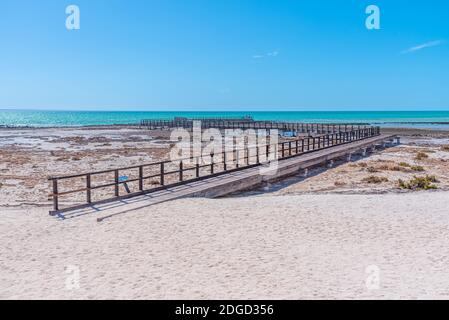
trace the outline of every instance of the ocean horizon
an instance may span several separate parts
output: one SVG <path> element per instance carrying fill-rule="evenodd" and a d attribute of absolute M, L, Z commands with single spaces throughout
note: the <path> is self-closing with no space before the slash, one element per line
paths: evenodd
<path fill-rule="evenodd" d="M 294 121 L 309 123 L 313 122 L 332 123 L 359 123 L 389 127 L 402 127 L 436 129 L 449 129 L 449 111 L 320 111 L 63 111 L 41 110 L 18 110 L 6 109 L 0 111 L 0 127 L 63 127 L 105 125 L 122 125 L 139 123 L 143 119 L 171 119 L 175 117 L 201 118 L 214 117 L 239 117 L 250 116 L 257 120 Z"/>

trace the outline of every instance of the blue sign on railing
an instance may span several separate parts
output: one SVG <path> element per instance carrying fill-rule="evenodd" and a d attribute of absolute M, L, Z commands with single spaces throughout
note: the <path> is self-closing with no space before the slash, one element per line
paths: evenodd
<path fill-rule="evenodd" d="M 120 176 L 118 180 L 120 182 L 124 182 L 129 180 L 129 177 L 127 176 Z"/>
<path fill-rule="evenodd" d="M 296 135 L 297 134 L 293 131 L 284 131 L 283 133 L 283 137 L 295 137 Z"/>

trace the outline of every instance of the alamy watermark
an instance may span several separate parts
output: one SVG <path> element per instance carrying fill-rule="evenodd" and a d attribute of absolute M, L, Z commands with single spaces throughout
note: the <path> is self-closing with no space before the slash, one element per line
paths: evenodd
<path fill-rule="evenodd" d="M 66 290 L 76 290 L 80 289 L 80 270 L 79 266 L 75 265 L 68 265 L 65 269 L 66 278 L 65 279 L 65 286 Z"/>
<path fill-rule="evenodd" d="M 170 152 L 170 158 L 171 162 L 176 164 L 182 161 L 186 165 L 206 165 L 214 163 L 232 166 L 231 165 L 244 167 L 250 164 L 261 164 L 259 173 L 262 175 L 273 175 L 277 172 L 278 166 L 278 151 L 279 134 L 278 130 L 252 129 L 245 130 L 239 129 L 227 129 L 221 130 L 214 128 L 202 129 L 200 121 L 193 121 L 192 131 L 184 128 L 177 128 L 171 132 L 171 141 L 175 143 Z"/>
<path fill-rule="evenodd" d="M 380 9 L 378 6 L 374 5 L 370 5 L 366 8 L 365 13 L 369 15 L 366 19 L 365 24 L 366 28 L 369 30 L 378 30 L 381 28 L 380 25 Z"/>
<path fill-rule="evenodd" d="M 65 23 L 67 30 L 79 30 L 80 28 L 80 10 L 78 6 L 76 5 L 71 5 L 67 6 L 65 11 L 66 15 L 68 15 L 66 18 L 66 23 Z"/>
<path fill-rule="evenodd" d="M 381 283 L 380 274 L 380 268 L 376 265 L 370 265 L 365 268 L 365 273 L 368 275 L 365 281 L 366 288 L 370 291 L 372 290 L 376 290 L 380 289 L 380 281 Z"/>
<path fill-rule="evenodd" d="M 80 30 L 80 9 L 78 5 L 70 4 L 72 5 L 67 6 L 65 12 L 67 16 L 65 25 L 66 25 L 67 30 Z M 368 30 L 380 30 L 380 8 L 376 5 L 370 5 L 366 7 L 365 12 L 368 16 L 365 21 L 365 25 Z M 277 54 L 277 51 L 272 54 Z"/>

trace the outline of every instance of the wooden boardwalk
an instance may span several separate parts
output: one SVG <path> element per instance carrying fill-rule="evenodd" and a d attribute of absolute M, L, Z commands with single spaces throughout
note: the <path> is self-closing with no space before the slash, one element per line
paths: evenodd
<path fill-rule="evenodd" d="M 365 155 L 369 152 L 371 148 L 380 147 L 393 143 L 395 136 L 387 135 L 379 135 L 377 136 L 346 144 L 335 146 L 288 158 L 279 160 L 276 170 L 270 172 L 264 168 L 265 173 L 261 171 L 261 166 L 252 167 L 207 178 L 197 181 L 189 182 L 162 190 L 146 194 L 136 196 L 129 199 L 122 199 L 109 202 L 58 214 L 59 218 L 71 218 L 86 214 L 97 213 L 102 213 L 102 217 L 96 219 L 99 221 L 116 215 L 121 214 L 156 204 L 177 199 L 189 197 L 201 197 L 214 198 L 227 195 L 234 192 L 249 189 L 257 186 L 264 182 L 282 179 L 282 178 L 296 174 L 297 172 L 319 164 L 332 162 L 335 159 L 348 156 L 350 157 L 353 153 L 361 153 Z"/>
<path fill-rule="evenodd" d="M 204 129 L 212 128 L 219 129 L 238 129 L 245 130 L 249 129 L 260 130 L 271 130 L 275 129 L 281 131 L 281 132 L 288 131 L 304 134 L 326 134 L 344 132 L 367 129 L 372 127 L 370 125 L 318 123 L 290 122 L 274 121 L 258 121 L 250 119 L 201 119 L 201 128 Z M 150 129 L 171 129 L 176 128 L 193 129 L 195 119 L 181 119 L 168 120 L 154 119 L 145 119 L 140 121 L 140 127 Z"/>

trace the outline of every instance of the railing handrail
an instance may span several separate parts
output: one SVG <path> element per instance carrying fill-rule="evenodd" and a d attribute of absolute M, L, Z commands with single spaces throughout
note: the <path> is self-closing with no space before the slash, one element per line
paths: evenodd
<path fill-rule="evenodd" d="M 269 143 L 236 149 L 226 150 L 224 145 L 221 152 L 209 154 L 211 163 L 204 164 L 200 162 L 202 158 L 207 157 L 207 155 L 200 155 L 187 157 L 174 160 L 167 160 L 131 166 L 70 175 L 49 177 L 48 180 L 53 181 L 53 192 L 49 195 L 53 197 L 54 209 L 53 213 L 59 211 L 59 196 L 75 193 L 83 192 L 87 192 L 87 204 L 91 204 L 91 191 L 99 188 L 115 186 L 115 197 L 107 199 L 113 199 L 119 196 L 119 185 L 129 182 L 139 181 L 139 188 L 140 192 L 150 192 L 158 188 L 156 187 L 143 190 L 143 181 L 152 178 L 160 177 L 160 183 L 161 187 L 166 187 L 164 177 L 171 174 L 179 174 L 179 179 L 177 183 L 193 180 L 183 180 L 183 173 L 192 170 L 196 170 L 196 178 L 192 179 L 204 178 L 215 174 L 214 169 L 215 165 L 223 164 L 223 170 L 218 173 L 230 172 L 227 169 L 227 164 L 235 163 L 234 170 L 245 169 L 256 164 L 250 164 L 250 159 L 256 157 L 257 159 L 257 165 L 261 165 L 260 157 L 266 155 L 269 162 L 270 148 L 274 147 L 276 155 L 276 159 L 280 160 L 306 153 L 304 147 L 307 140 L 307 153 L 360 140 L 379 135 L 380 131 L 380 127 L 371 127 L 348 131 L 343 131 L 324 134 L 317 137 L 305 137 L 297 139 L 275 143 Z M 58 181 L 66 179 L 77 178 L 86 177 L 86 187 L 75 190 L 71 190 L 62 192 L 58 192 Z M 115 173 L 114 182 L 98 185 L 92 187 L 91 182 L 91 176 L 106 173 Z M 119 181 L 119 171 L 139 169 L 139 178 L 123 181 Z M 160 165 L 160 170 L 158 174 L 143 176 L 143 168 Z M 164 164 L 179 163 L 179 168 L 172 171 L 164 171 Z M 210 167 L 211 173 L 203 176 L 200 175 L 199 168 Z M 195 166 L 185 167 L 182 165 L 188 161 L 195 160 Z M 228 152 L 234 154 L 232 162 L 226 162 Z M 215 155 L 222 155 L 222 161 L 216 162 L 213 160 Z M 256 155 L 250 154 L 250 150 L 256 149 Z M 303 151 L 299 152 L 299 142 Z M 240 157 L 240 151 L 243 151 L 243 158 Z M 316 148 L 316 141 L 318 138 L 318 148 Z M 247 162 L 243 164 L 239 163 L 242 160 Z M 295 155 L 291 152 L 295 149 Z M 310 148 L 311 144 L 313 147 L 312 151 Z M 281 151 L 281 157 L 278 155 Z M 288 144 L 288 148 L 284 147 Z M 288 152 L 287 156 L 284 152 Z M 294 148 L 291 147 L 295 144 Z"/>
<path fill-rule="evenodd" d="M 140 168 L 141 167 L 146 167 L 168 163 L 172 163 L 172 160 L 162 160 L 162 161 L 147 163 L 139 165 L 135 165 L 126 167 L 120 167 L 116 168 L 97 171 L 86 172 L 78 174 L 71 175 L 53 176 L 48 177 L 48 180 L 56 180 L 54 179 L 60 180 L 81 177 L 83 177 L 89 174 L 92 175 L 96 175 L 114 172 L 114 171 L 118 170 L 120 171 Z M 238 149 L 234 149 L 231 151 L 238 151 L 253 150 L 253 149 L 276 145 L 275 143 L 272 144 L 258 145 L 251 147 L 244 148 Z M 198 156 L 194 156 L 183 158 L 176 159 L 176 162 L 181 161 L 195 160 L 198 158 L 202 158 L 206 155 L 202 155 Z M 277 145 L 280 145 L 284 143 L 300 141 L 307 139 L 319 138 L 317 137 L 305 137 L 301 138 L 284 142 L 278 142 Z M 326 136 L 332 134 L 338 134 L 350 132 L 355 132 L 361 130 L 368 129 L 366 128 L 362 129 L 358 129 L 354 131 L 346 131 L 333 133 L 329 133 L 320 137 Z M 378 127 L 376 127 L 369 127 L 374 129 Z"/>
<path fill-rule="evenodd" d="M 303 125 L 316 126 L 318 129 L 318 126 L 324 127 L 327 126 L 355 126 L 359 127 L 357 129 L 374 127 L 369 124 L 365 123 L 350 123 L 346 122 L 338 123 L 318 123 L 314 122 L 294 121 L 283 121 L 263 120 L 243 121 L 239 120 L 221 119 L 203 119 L 204 123 L 207 124 L 210 122 L 215 122 L 237 124 L 240 122 L 245 124 L 244 126 L 259 124 L 268 124 L 281 126 L 286 124 L 289 125 L 295 124 L 299 125 Z M 151 122 L 154 123 L 159 123 L 176 125 L 183 124 L 192 124 L 197 119 L 192 119 L 187 119 L 178 120 L 172 119 L 144 119 L 140 121 L 141 125 L 146 125 Z M 347 130 L 343 131 L 347 133 Z"/>

